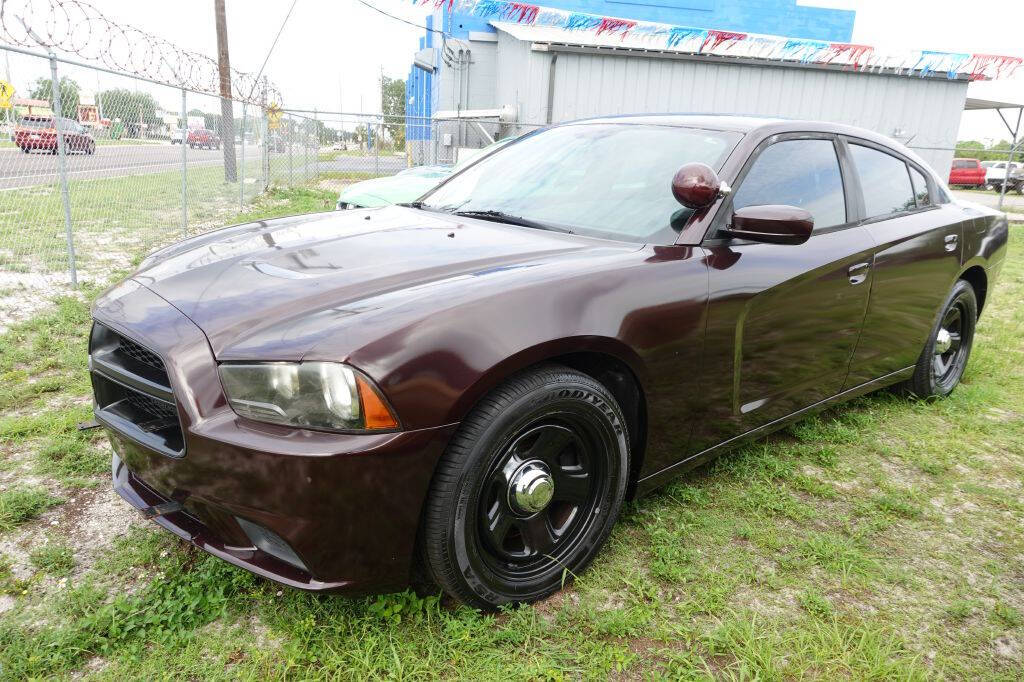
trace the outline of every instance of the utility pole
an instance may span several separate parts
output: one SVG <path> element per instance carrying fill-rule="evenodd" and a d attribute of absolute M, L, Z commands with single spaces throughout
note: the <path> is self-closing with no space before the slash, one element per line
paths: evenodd
<path fill-rule="evenodd" d="M 218 54 L 219 84 L 221 100 L 221 140 L 222 144 L 225 182 L 237 182 L 237 174 L 234 144 L 233 109 L 229 55 L 225 10 L 225 0 L 214 0 L 214 4 Z"/>

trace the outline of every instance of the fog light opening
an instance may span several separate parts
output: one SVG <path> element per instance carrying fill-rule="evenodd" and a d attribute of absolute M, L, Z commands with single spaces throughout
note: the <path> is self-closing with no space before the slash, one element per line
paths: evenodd
<path fill-rule="evenodd" d="M 235 517 L 237 522 L 253 544 L 262 551 L 274 557 L 308 573 L 308 569 L 295 552 L 285 540 L 270 530 L 250 521 L 239 517 Z"/>

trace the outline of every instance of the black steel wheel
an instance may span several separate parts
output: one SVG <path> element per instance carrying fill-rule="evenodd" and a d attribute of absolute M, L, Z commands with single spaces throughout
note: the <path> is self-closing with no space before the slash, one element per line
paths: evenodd
<path fill-rule="evenodd" d="M 973 287 L 964 280 L 958 280 L 944 303 L 935 325 L 915 368 L 914 376 L 908 382 L 909 390 L 919 397 L 945 396 L 952 392 L 960 380 L 966 367 L 972 346 L 977 318 L 977 299 Z"/>
<path fill-rule="evenodd" d="M 490 393 L 464 421 L 437 468 L 426 507 L 421 541 L 427 572 L 447 593 L 472 606 L 491 610 L 503 604 L 534 601 L 558 590 L 588 564 L 607 537 L 622 507 L 628 476 L 628 436 L 624 417 L 612 394 L 592 377 L 561 366 L 545 366 L 514 377 Z"/>

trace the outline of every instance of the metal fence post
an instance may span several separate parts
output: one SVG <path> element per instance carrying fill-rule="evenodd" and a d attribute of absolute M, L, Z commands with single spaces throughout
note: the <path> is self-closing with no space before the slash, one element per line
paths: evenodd
<path fill-rule="evenodd" d="M 239 211 L 244 211 L 244 183 L 246 171 L 245 162 L 246 123 L 246 103 L 243 102 L 242 110 L 241 129 L 241 150 L 240 154 L 241 158 L 239 177 Z"/>
<path fill-rule="evenodd" d="M 294 137 L 293 133 L 294 127 L 294 122 L 289 115 L 287 122 L 287 127 L 288 133 L 286 138 L 288 150 L 288 180 L 289 187 L 294 186 L 293 173 L 293 149 Z"/>
<path fill-rule="evenodd" d="M 380 175 L 379 153 L 380 145 L 380 137 L 381 127 L 379 124 L 375 124 L 374 133 L 375 165 L 375 177 Z"/>
<path fill-rule="evenodd" d="M 50 50 L 49 57 L 51 76 L 51 90 L 54 107 L 55 124 L 58 146 L 59 160 L 59 172 L 61 183 L 61 191 L 64 214 L 66 239 L 71 283 L 73 287 L 77 288 L 77 278 L 76 261 L 73 237 L 70 201 L 67 172 L 66 146 L 63 133 L 62 110 L 60 95 L 60 86 L 57 71 L 57 62 L 55 54 Z"/>
<path fill-rule="evenodd" d="M 320 130 L 319 126 L 318 111 L 314 109 L 314 118 L 315 142 L 313 164 L 313 171 L 312 175 L 313 179 L 319 176 L 319 171 L 320 137 Z"/>
<path fill-rule="evenodd" d="M 270 138 L 267 123 L 266 109 L 261 109 L 262 113 L 259 125 L 263 143 L 262 151 L 260 159 L 261 167 L 261 184 L 262 188 L 261 192 L 266 192 L 269 180 L 269 172 Z"/>
<path fill-rule="evenodd" d="M 181 218 L 181 224 L 183 235 L 188 236 L 187 182 L 187 147 L 188 127 L 186 97 L 186 90 L 182 87 L 181 94 L 181 113 L 183 126 L 181 143 L 182 153 L 181 188 L 182 195 Z"/>

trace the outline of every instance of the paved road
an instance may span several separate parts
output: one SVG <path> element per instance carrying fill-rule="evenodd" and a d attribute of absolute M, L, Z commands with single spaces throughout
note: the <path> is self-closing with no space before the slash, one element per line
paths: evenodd
<path fill-rule="evenodd" d="M 165 144 L 138 145 L 110 145 L 98 146 L 94 155 L 72 154 L 68 156 L 69 177 L 73 179 L 84 179 L 144 174 L 179 169 L 181 165 L 181 146 Z M 58 182 L 57 170 L 58 157 L 45 152 L 35 151 L 26 154 L 17 149 L 0 149 L 0 189 L 5 189 Z M 222 150 L 187 149 L 189 166 L 222 163 Z"/>
<path fill-rule="evenodd" d="M 996 208 L 998 207 L 999 195 L 994 193 L 980 191 L 960 190 L 951 190 L 956 197 L 961 199 Z M 1024 196 L 1020 195 L 1015 192 L 1008 192 L 1005 196 L 1003 204 L 1003 211 L 1010 213 L 1012 218 L 1024 220 Z"/>
<path fill-rule="evenodd" d="M 113 145 L 98 146 L 95 155 L 73 154 L 68 156 L 69 178 L 74 179 L 86 179 L 128 176 L 176 170 L 181 168 L 181 146 L 167 144 Z M 26 154 L 17 149 L 0 149 L 0 190 L 58 182 L 58 156 L 36 151 Z M 354 171 L 393 174 L 407 167 L 405 158 L 391 155 L 377 159 L 372 155 L 359 156 L 342 156 L 333 161 L 318 163 L 319 171 Z M 189 167 L 221 164 L 223 158 L 221 150 L 189 149 L 187 155 Z M 313 166 L 314 152 L 297 147 L 293 151 L 294 172 L 299 172 L 305 164 Z M 271 160 L 276 171 L 286 164 L 287 152 L 271 152 Z M 246 162 L 257 159 L 261 151 L 259 147 L 246 146 Z M 236 158 L 240 160 L 240 149 L 236 144 Z"/>

